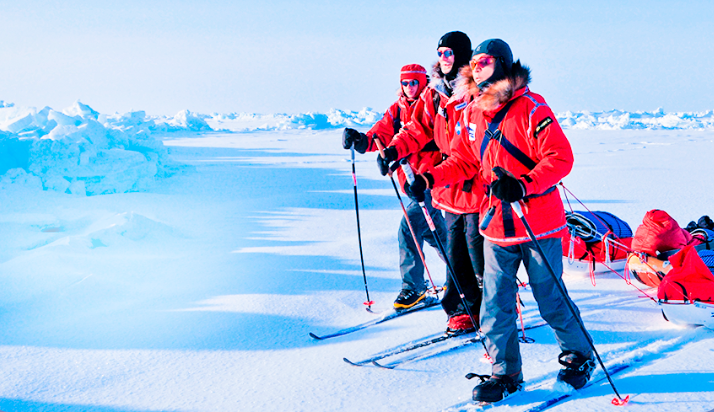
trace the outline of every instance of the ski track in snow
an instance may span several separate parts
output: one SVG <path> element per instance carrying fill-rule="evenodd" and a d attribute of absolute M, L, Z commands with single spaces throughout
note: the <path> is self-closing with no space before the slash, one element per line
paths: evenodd
<path fill-rule="evenodd" d="M 475 382 L 463 378 L 467 372 L 489 373 L 489 366 L 479 361 L 484 350 L 478 345 L 412 362 L 395 370 L 350 367 L 341 358 L 360 359 L 388 348 L 445 330 L 446 317 L 439 308 L 418 312 L 345 336 L 317 342 L 307 332 L 323 334 L 368 320 L 375 316 L 364 310 L 365 291 L 359 260 L 349 152 L 340 148 L 340 130 L 281 130 L 238 133 L 197 133 L 165 138 L 170 161 L 191 166 L 144 191 L 84 197 L 15 183 L 0 188 L 0 262 L 3 338 L 0 344 L 0 369 L 6 372 L 0 386 L 0 409 L 7 411 L 259 411 L 279 409 L 295 411 L 438 410 L 468 399 Z M 592 209 L 612 211 L 635 228 L 647 210 L 658 208 L 669 212 L 682 225 L 712 213 L 714 182 L 706 178 L 713 151 L 714 131 L 698 130 L 572 130 L 567 131 L 575 153 L 575 168 L 563 183 Z M 566 277 L 566 283 L 605 362 L 619 358 L 646 358 L 614 379 L 622 395 L 633 395 L 627 410 L 714 410 L 713 331 L 681 329 L 663 320 L 659 308 L 615 275 L 602 275 L 594 288 L 588 278 Z M 370 296 L 377 311 L 389 308 L 400 287 L 396 235 L 401 212 L 390 183 L 378 174 L 373 154 L 357 155 L 357 173 L 364 252 Z M 545 327 L 527 332 L 537 343 L 521 346 L 526 382 L 537 386 L 556 375 L 558 349 L 551 331 Z M 567 411 L 612 410 L 610 388 L 598 383 L 551 410 Z M 444 282 L 445 268 L 431 248 L 424 249 L 437 285 Z M 535 302 L 528 291 L 522 293 L 527 319 L 538 320 Z M 658 354 L 656 348 L 686 336 L 692 339 Z M 648 351 L 630 352 L 648 343 Z"/>

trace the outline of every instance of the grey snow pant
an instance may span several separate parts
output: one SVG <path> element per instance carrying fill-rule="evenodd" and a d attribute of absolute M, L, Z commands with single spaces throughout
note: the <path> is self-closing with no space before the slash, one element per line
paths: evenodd
<path fill-rule="evenodd" d="M 566 299 L 570 300 L 569 296 L 563 296 L 559 290 L 533 242 L 529 242 L 510 246 L 499 246 L 485 239 L 484 244 L 485 263 L 483 304 L 481 308 L 481 329 L 486 337 L 486 346 L 493 361 L 492 375 L 512 375 L 520 372 L 522 363 L 519 347 L 517 324 L 516 297 L 517 288 L 516 273 L 522 261 L 528 274 L 530 287 L 537 302 L 541 316 L 555 332 L 556 339 L 561 349 L 579 352 L 585 356 L 592 357 L 591 346 L 567 306 Z M 539 239 L 539 242 L 564 289 L 562 278 L 562 253 L 561 238 Z M 573 302 L 577 317 L 581 315 Z"/>
<path fill-rule="evenodd" d="M 424 266 L 406 220 L 402 216 L 398 234 L 400 261 L 399 265 L 402 278 L 402 289 L 411 290 L 418 292 L 422 292 L 426 290 L 424 275 Z M 409 219 L 420 247 L 423 248 L 424 240 L 431 246 L 435 248 L 440 257 L 444 258 L 438 250 L 437 244 L 424 216 L 422 209 L 417 202 L 411 200 L 406 208 Z M 446 232 L 444 219 L 440 211 L 432 208 L 430 191 L 425 191 L 425 204 L 429 211 L 442 244 L 446 243 Z"/>

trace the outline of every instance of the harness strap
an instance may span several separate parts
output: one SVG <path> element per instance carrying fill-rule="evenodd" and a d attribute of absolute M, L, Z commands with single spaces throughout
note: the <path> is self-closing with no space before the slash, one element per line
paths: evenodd
<path fill-rule="evenodd" d="M 396 115 L 393 119 L 393 125 L 394 135 L 398 134 L 402 127 L 401 120 L 401 107 L 397 106 L 397 110 Z"/>
<path fill-rule="evenodd" d="M 480 149 L 480 161 L 482 161 L 487 148 L 491 140 L 498 141 L 502 148 L 527 168 L 531 170 L 535 168 L 537 163 L 507 139 L 499 129 L 500 125 L 504 119 L 508 111 L 516 99 L 513 99 L 497 112 L 485 130 Z M 501 201 L 504 232 L 506 238 L 516 237 L 516 233 L 512 207 L 508 202 Z M 540 194 L 530 195 L 523 198 L 523 201 L 548 194 L 555 190 L 555 185 Z M 490 191 L 486 185 L 486 194 Z"/>
<path fill-rule="evenodd" d="M 511 106 L 515 102 L 515 98 L 508 103 L 493 117 L 492 121 L 488 123 L 488 127 L 484 134 L 484 138 L 480 148 L 480 160 L 482 160 L 486 150 L 491 140 L 497 140 L 506 151 L 517 160 L 529 169 L 534 169 L 537 163 L 517 147 L 510 142 L 502 133 L 499 129 L 500 125 Z"/>

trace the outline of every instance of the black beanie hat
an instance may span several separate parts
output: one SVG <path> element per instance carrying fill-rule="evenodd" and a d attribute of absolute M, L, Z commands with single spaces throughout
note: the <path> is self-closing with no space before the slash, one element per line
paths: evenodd
<path fill-rule="evenodd" d="M 452 70 L 444 76 L 449 80 L 453 80 L 458 74 L 460 68 L 469 62 L 471 54 L 471 42 L 469 38 L 465 33 L 458 31 L 454 31 L 447 33 L 440 38 L 437 48 L 443 47 L 447 47 L 453 50 L 455 58 L 454 64 Z"/>
<path fill-rule="evenodd" d="M 509 72 L 513 63 L 513 56 L 509 45 L 501 39 L 489 39 L 478 45 L 473 51 L 471 58 L 479 54 L 486 54 L 494 57 L 500 60 L 504 68 Z"/>
<path fill-rule="evenodd" d="M 473 51 L 472 58 L 479 54 L 486 54 L 496 58 L 496 65 L 493 74 L 485 81 L 477 86 L 482 89 L 495 82 L 505 78 L 512 68 L 513 62 L 513 56 L 509 45 L 501 39 L 489 39 L 479 44 Z"/>

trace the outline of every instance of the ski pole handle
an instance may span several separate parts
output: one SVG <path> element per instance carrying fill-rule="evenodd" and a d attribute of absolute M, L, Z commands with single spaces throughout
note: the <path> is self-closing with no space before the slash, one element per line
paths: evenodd
<path fill-rule="evenodd" d="M 351 146 L 350 148 L 351 150 L 352 168 L 353 184 L 356 191 L 357 185 L 356 173 L 355 166 L 355 153 L 354 146 Z"/>
<path fill-rule="evenodd" d="M 480 230 L 486 230 L 488 227 L 495 213 L 495 206 L 491 206 L 485 215 L 479 227 Z"/>
<path fill-rule="evenodd" d="M 376 145 L 381 156 L 384 158 L 384 149 L 385 149 L 383 145 L 376 135 L 375 136 L 374 134 L 373 139 Z"/>
<path fill-rule="evenodd" d="M 524 215 L 521 206 L 520 201 L 515 202 L 511 203 L 511 205 L 514 211 L 519 219 L 523 219 L 524 217 Z"/>
<path fill-rule="evenodd" d="M 415 179 L 415 177 L 412 169 L 410 165 L 406 160 L 407 159 L 403 159 L 400 162 L 402 170 L 404 173 L 407 181 L 410 185 L 414 183 Z"/>
<path fill-rule="evenodd" d="M 414 183 L 415 179 L 415 176 L 412 169 L 410 165 L 406 159 L 402 159 L 400 162 L 402 170 L 404 173 L 407 181 L 410 185 Z M 418 202 L 418 203 L 422 209 L 425 219 L 431 232 L 436 233 L 436 228 L 434 224 L 430 214 L 427 209 L 424 201 Z"/>

